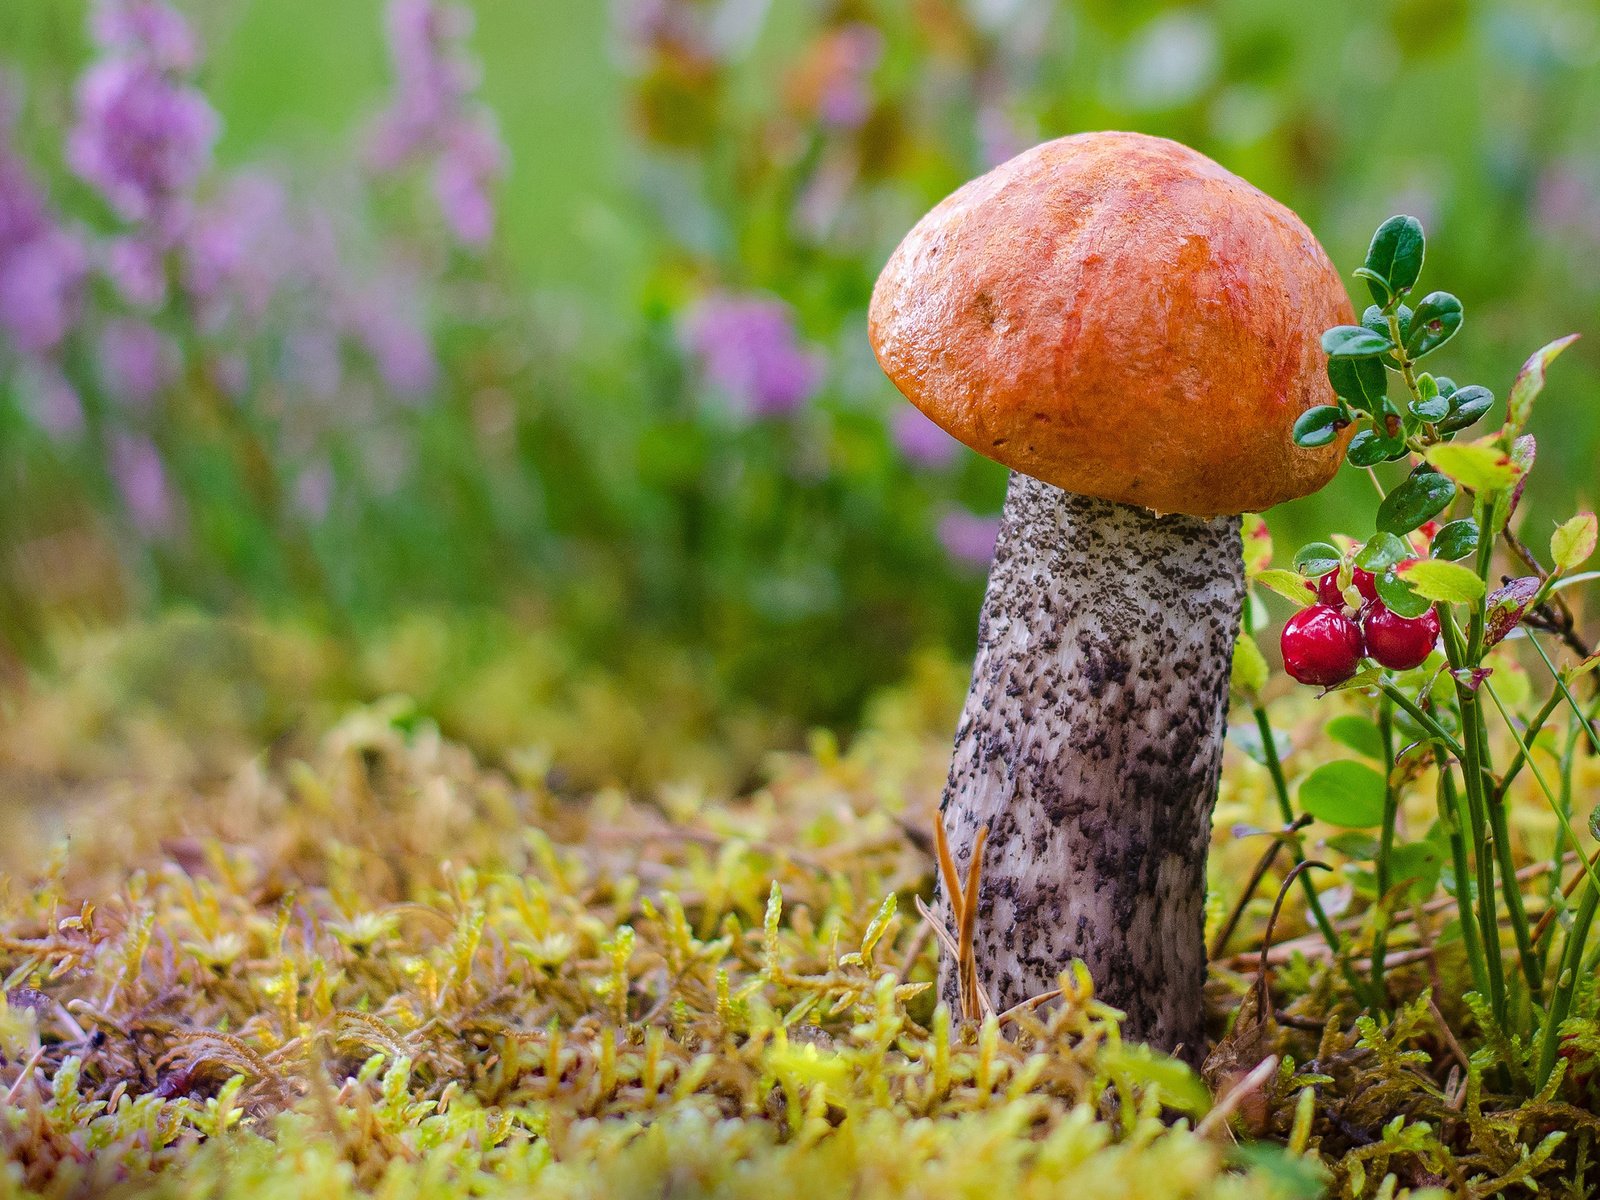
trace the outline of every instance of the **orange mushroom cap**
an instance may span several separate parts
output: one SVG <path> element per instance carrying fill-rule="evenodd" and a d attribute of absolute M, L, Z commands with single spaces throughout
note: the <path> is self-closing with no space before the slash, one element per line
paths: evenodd
<path fill-rule="evenodd" d="M 880 365 L 908 399 L 958 440 L 1009 467 L 1072 492 L 1163 511 L 1205 516 L 1257 511 L 1319 489 L 1334 475 L 1352 429 L 1319 450 L 1293 445 L 1292 424 L 1308 407 L 1335 403 L 1319 338 L 1326 328 L 1355 321 L 1343 283 L 1319 243 L 1292 211 L 1203 155 L 1174 141 L 1134 133 L 1102 132 L 1067 137 L 1035 147 L 960 188 L 925 216 L 896 249 L 874 288 L 868 329 Z"/>

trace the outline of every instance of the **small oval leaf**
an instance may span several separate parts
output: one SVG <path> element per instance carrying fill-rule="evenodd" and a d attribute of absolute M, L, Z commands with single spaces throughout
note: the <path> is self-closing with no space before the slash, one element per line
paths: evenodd
<path fill-rule="evenodd" d="M 1425 453 L 1426 460 L 1460 484 L 1476 492 L 1501 491 L 1513 486 L 1520 472 L 1506 452 L 1492 444 L 1451 442 L 1430 446 Z"/>
<path fill-rule="evenodd" d="M 1329 823 L 1350 828 L 1370 828 L 1382 823 L 1385 804 L 1385 780 L 1379 772 L 1363 764 L 1349 760 L 1339 760 L 1318 766 L 1299 786 L 1298 795 L 1301 808 L 1315 817 Z"/>
<path fill-rule="evenodd" d="M 1449 523 L 1440 528 L 1432 540 L 1431 551 L 1433 557 L 1449 561 L 1460 560 L 1477 551 L 1479 532 L 1476 522 L 1470 518 L 1463 518 Z"/>
<path fill-rule="evenodd" d="M 1376 414 L 1381 411 L 1387 392 L 1387 373 L 1381 361 L 1375 358 L 1341 358 L 1328 359 L 1327 373 L 1335 394 L 1360 411 Z"/>
<path fill-rule="evenodd" d="M 1368 250 L 1364 265 L 1365 269 L 1380 278 L 1388 287 L 1382 288 L 1368 278 L 1369 289 L 1378 305 L 1387 304 L 1391 295 L 1404 293 L 1412 288 L 1420 275 L 1425 255 L 1425 240 L 1422 227 L 1416 218 L 1406 215 L 1396 215 L 1383 222 L 1375 233 Z"/>
<path fill-rule="evenodd" d="M 1326 331 L 1322 336 L 1321 342 L 1324 350 L 1330 357 L 1351 358 L 1369 358 L 1393 350 L 1393 344 L 1387 337 L 1361 326 L 1339 326 Z"/>
<path fill-rule="evenodd" d="M 1403 456 L 1407 452 L 1403 439 L 1386 437 L 1371 427 L 1356 432 L 1347 449 L 1347 459 L 1353 466 L 1368 467 Z"/>
<path fill-rule="evenodd" d="M 1411 358 L 1418 359 L 1432 352 L 1450 340 L 1461 327 L 1463 320 L 1463 309 L 1459 299 L 1448 292 L 1434 292 L 1425 297 L 1417 306 L 1406 339 L 1406 351 Z"/>
<path fill-rule="evenodd" d="M 1476 422 L 1493 406 L 1494 395 L 1488 388 L 1477 385 L 1469 385 L 1450 393 L 1451 412 L 1437 424 L 1441 433 L 1452 433 L 1468 427 Z"/>
<path fill-rule="evenodd" d="M 1378 532 L 1370 539 L 1355 556 L 1355 564 L 1365 570 L 1376 573 L 1399 563 L 1413 555 L 1412 548 L 1401 538 L 1387 532 Z"/>
<path fill-rule="evenodd" d="M 1550 549 L 1552 561 L 1559 571 L 1568 572 L 1579 566 L 1595 553 L 1600 534 L 1600 523 L 1593 512 L 1584 512 L 1574 517 L 1557 528 L 1551 538 Z"/>
<path fill-rule="evenodd" d="M 1419 595 L 1398 573 L 1397 568 L 1391 567 L 1375 577 L 1375 586 L 1378 597 L 1390 609 L 1401 616 L 1409 618 L 1420 617 L 1432 607 L 1432 602 Z"/>
<path fill-rule="evenodd" d="M 1376 518 L 1377 529 L 1397 535 L 1407 534 L 1445 509 L 1456 496 L 1456 486 L 1447 476 L 1427 467 L 1419 467 L 1386 496 L 1379 506 Z"/>
<path fill-rule="evenodd" d="M 1336 406 L 1324 405 L 1313 407 L 1303 412 L 1294 424 L 1292 436 L 1295 444 L 1304 448 L 1313 448 L 1328 444 L 1335 440 L 1339 432 L 1349 424 L 1344 412 Z"/>
<path fill-rule="evenodd" d="M 1399 565 L 1396 569 L 1401 579 L 1410 586 L 1415 593 L 1430 601 L 1451 604 L 1472 603 L 1483 597 L 1485 590 L 1484 582 L 1474 570 L 1460 564 L 1437 559 L 1416 559 Z"/>
<path fill-rule="evenodd" d="M 1305 577 L 1318 578 L 1340 565 L 1341 555 L 1337 548 L 1326 542 L 1313 542 L 1301 547 L 1294 556 L 1293 565 L 1296 572 Z"/>
<path fill-rule="evenodd" d="M 1485 641 L 1487 646 L 1497 645 L 1519 624 L 1530 603 L 1539 590 L 1542 583 L 1537 577 L 1528 576 L 1511 580 L 1490 594 L 1486 607 L 1485 624 Z"/>

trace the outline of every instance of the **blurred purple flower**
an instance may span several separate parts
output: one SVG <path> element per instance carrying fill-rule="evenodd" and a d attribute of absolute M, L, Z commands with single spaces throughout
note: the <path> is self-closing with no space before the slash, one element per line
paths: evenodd
<path fill-rule="evenodd" d="M 961 444 L 913 405 L 899 405 L 896 410 L 891 425 L 893 440 L 904 457 L 915 465 L 932 469 L 943 468 L 955 460 Z"/>
<path fill-rule="evenodd" d="M 175 523 L 175 505 L 164 464 L 155 445 L 145 436 L 122 432 L 114 435 L 110 448 L 110 469 L 132 524 L 146 536 L 159 536 L 171 532 Z"/>
<path fill-rule="evenodd" d="M 431 163 L 435 198 L 453 235 L 464 245 L 479 246 L 491 239 L 495 220 L 491 189 L 504 170 L 504 149 L 490 113 L 472 99 L 479 83 L 479 72 L 463 46 L 472 29 L 472 15 L 464 6 L 439 0 L 390 0 L 387 12 L 388 42 L 397 81 L 387 109 L 378 117 L 370 137 L 369 155 L 376 170 L 390 175 L 424 162 Z"/>
<path fill-rule="evenodd" d="M 85 428 L 85 416 L 80 397 L 71 383 L 54 363 L 32 362 L 25 364 L 21 373 L 19 394 L 24 406 L 36 424 L 49 436 L 58 440 L 75 439 Z"/>
<path fill-rule="evenodd" d="M 47 355 L 59 345 L 76 322 L 88 266 L 87 252 L 76 236 L 50 226 L 38 235 L 13 246 L 0 245 L 0 324 L 21 353 L 38 356 Z"/>
<path fill-rule="evenodd" d="M 178 349 L 168 337 L 146 322 L 128 317 L 109 322 L 99 336 L 98 363 L 102 384 L 108 392 L 134 412 L 147 412 L 160 395 L 176 381 L 180 367 Z"/>
<path fill-rule="evenodd" d="M 129 221 L 154 222 L 167 234 L 176 210 L 210 163 L 212 147 L 219 132 L 219 118 L 201 93 L 148 61 L 116 54 L 93 64 L 80 80 L 78 90 L 78 118 L 68 140 L 68 160 L 79 175 L 100 190 L 114 210 Z"/>
<path fill-rule="evenodd" d="M 698 358 L 707 380 L 746 414 L 761 417 L 785 416 L 813 398 L 823 378 L 824 364 L 818 352 L 800 344 L 789 306 L 775 298 L 756 295 L 716 294 L 703 301 L 690 315 L 687 331 L 688 347 Z"/>
<path fill-rule="evenodd" d="M 99 47 L 124 57 L 141 58 L 162 70 L 185 72 L 193 69 L 198 59 L 198 44 L 186 20 L 174 9 L 158 0 L 102 0 L 96 6 L 90 22 L 91 36 Z"/>
<path fill-rule="evenodd" d="M 882 59 L 885 38 L 877 28 L 862 22 L 851 22 L 832 33 L 828 49 L 827 73 L 818 100 L 819 115 L 824 123 L 838 129 L 855 129 L 865 122 L 872 109 L 871 75 Z"/>
<path fill-rule="evenodd" d="M 292 486 L 292 501 L 295 508 L 302 516 L 317 523 L 325 519 L 330 509 L 334 484 L 333 471 L 327 462 L 320 462 L 303 470 L 295 479 Z"/>
<path fill-rule="evenodd" d="M 200 307 L 202 323 L 213 330 L 235 315 L 249 321 L 259 321 L 265 314 L 291 266 L 296 241 L 289 223 L 288 202 L 282 184 L 263 172 L 247 172 L 233 177 L 219 194 L 197 212 L 185 240 L 183 274 L 185 288 Z"/>
<path fill-rule="evenodd" d="M 937 530 L 938 537 L 946 552 L 959 563 L 976 568 L 986 568 L 991 562 L 999 532 L 1000 520 L 998 516 L 988 517 L 979 516 L 963 509 L 952 508 L 939 519 Z"/>
<path fill-rule="evenodd" d="M 350 320 L 356 337 L 369 355 L 384 385 L 402 399 L 415 401 L 427 395 L 438 384 L 439 368 L 432 343 L 416 303 L 417 288 L 407 280 L 392 278 L 371 290 L 354 305 Z"/>
<path fill-rule="evenodd" d="M 148 309 L 159 308 L 166 302 L 167 292 L 165 250 L 142 236 L 128 235 L 111 239 L 105 249 L 104 272 L 122 297 L 132 306 Z"/>
<path fill-rule="evenodd" d="M 503 150 L 497 134 L 484 113 L 476 119 L 463 119 L 452 126 L 433 169 L 434 193 L 442 214 L 457 239 L 466 246 L 482 246 L 493 236 L 495 217 L 491 189 L 503 170 Z"/>
<path fill-rule="evenodd" d="M 57 225 L 43 194 L 24 163 L 10 149 L 10 129 L 13 107 L 4 80 L 0 78 L 0 327 L 21 354 L 35 356 L 46 355 L 57 347 L 75 322 L 88 269 L 87 253 L 80 239 Z"/>

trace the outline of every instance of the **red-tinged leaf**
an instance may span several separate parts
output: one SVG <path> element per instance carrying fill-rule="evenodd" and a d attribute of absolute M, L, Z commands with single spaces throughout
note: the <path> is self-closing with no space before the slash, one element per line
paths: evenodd
<path fill-rule="evenodd" d="M 1508 395 L 1506 428 L 1516 434 L 1525 426 L 1530 415 L 1534 401 L 1542 390 L 1549 364 L 1580 336 L 1574 333 L 1551 342 L 1531 355 L 1520 370 Z"/>
<path fill-rule="evenodd" d="M 1487 605 L 1485 628 L 1486 645 L 1493 646 L 1503 640 L 1520 622 L 1529 604 L 1542 584 L 1538 578 L 1530 576 L 1515 579 L 1490 594 Z"/>

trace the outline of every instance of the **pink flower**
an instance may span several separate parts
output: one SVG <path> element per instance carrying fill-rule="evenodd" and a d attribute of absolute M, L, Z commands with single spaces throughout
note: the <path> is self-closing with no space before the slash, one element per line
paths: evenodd
<path fill-rule="evenodd" d="M 775 298 L 758 295 L 717 294 L 703 301 L 689 317 L 687 343 L 699 360 L 706 379 L 746 414 L 761 417 L 787 416 L 813 397 L 821 384 L 824 368 L 820 355 L 800 343 L 789 306 Z"/>
<path fill-rule="evenodd" d="M 48 228 L 41 234 L 12 247 L 0 246 L 0 325 L 22 354 L 45 355 L 55 350 L 76 323 L 88 267 L 87 254 L 78 238 L 58 228 Z"/>
<path fill-rule="evenodd" d="M 896 410 L 892 422 L 892 433 L 895 444 L 907 460 L 918 466 L 935 469 L 947 466 L 956 459 L 961 444 L 915 407 L 901 404 Z"/>
<path fill-rule="evenodd" d="M 474 100 L 480 73 L 463 45 L 472 28 L 471 13 L 461 5 L 435 0 L 390 0 L 387 15 L 389 50 L 397 82 L 388 106 L 377 120 L 370 137 L 369 154 L 375 169 L 389 175 L 423 163 L 431 166 L 434 196 L 453 236 L 463 245 L 480 246 L 491 238 L 494 224 L 493 187 L 504 172 L 504 150 L 490 113 Z"/>
<path fill-rule="evenodd" d="M 218 118 L 202 94 L 148 62 L 128 57 L 110 57 L 90 66 L 78 86 L 78 120 L 68 139 L 68 159 L 76 173 L 100 190 L 113 209 L 128 220 L 142 222 L 170 219 L 175 205 L 185 197 L 211 162 L 211 151 L 220 129 Z"/>
<path fill-rule="evenodd" d="M 98 47 L 124 57 L 142 58 L 162 70 L 188 72 L 196 65 L 199 53 L 198 44 L 186 20 L 174 9 L 158 0 L 104 0 L 97 4 L 90 23 L 91 34 Z"/>
<path fill-rule="evenodd" d="M 137 530 L 148 536 L 160 536 L 172 532 L 176 522 L 176 510 L 165 467 L 158 450 L 149 439 L 140 435 L 119 432 L 113 438 L 110 448 L 110 468 L 130 520 Z"/>
<path fill-rule="evenodd" d="M 939 521 L 937 529 L 939 540 L 951 558 L 964 565 L 977 568 L 986 568 L 992 559 L 1000 528 L 1000 518 L 979 516 L 963 509 L 953 508 L 946 512 Z"/>
<path fill-rule="evenodd" d="M 54 363 L 25 362 L 20 375 L 19 398 L 37 426 L 53 439 L 65 440 L 77 437 L 85 428 L 85 416 L 80 397 L 71 383 Z"/>
<path fill-rule="evenodd" d="M 159 396 L 173 385 L 179 375 L 180 359 L 178 349 L 169 338 L 144 321 L 124 317 L 110 322 L 101 333 L 98 350 L 98 363 L 103 387 L 131 410 L 139 412 L 148 411 Z"/>

